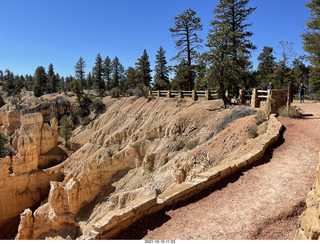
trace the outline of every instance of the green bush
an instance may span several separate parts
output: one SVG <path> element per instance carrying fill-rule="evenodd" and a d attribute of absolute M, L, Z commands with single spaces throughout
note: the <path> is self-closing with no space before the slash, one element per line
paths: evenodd
<path fill-rule="evenodd" d="M 255 118 L 257 126 L 258 125 L 259 125 L 268 120 L 268 119 L 264 111 L 260 110 L 258 111 L 257 112 Z"/>
<path fill-rule="evenodd" d="M 191 150 L 198 146 L 199 144 L 199 137 L 198 139 L 188 142 L 185 147 L 187 150 Z"/>
<path fill-rule="evenodd" d="M 97 98 L 96 98 L 90 106 L 90 107 L 95 113 L 96 114 L 101 114 L 105 112 L 106 111 L 106 107 L 104 103 L 103 103 L 101 99 Z"/>
<path fill-rule="evenodd" d="M 258 136 L 258 127 L 255 125 L 251 127 L 250 128 L 248 132 L 248 137 L 251 138 L 249 139 L 254 138 Z"/>
<path fill-rule="evenodd" d="M 278 112 L 280 116 L 294 118 L 300 118 L 301 116 L 301 114 L 299 110 L 296 106 L 286 107 L 288 106 L 284 106 L 278 109 L 280 110 Z"/>
<path fill-rule="evenodd" d="M 218 125 L 216 128 L 216 132 L 218 133 L 227 127 L 228 124 L 240 118 L 242 118 L 248 116 L 253 115 L 257 112 L 254 110 L 249 108 L 243 107 L 245 106 L 241 106 L 236 108 L 230 113 L 231 114 L 226 115 Z"/>
<path fill-rule="evenodd" d="M 119 88 L 117 87 L 116 87 L 110 90 L 110 96 L 113 98 L 119 98 L 121 96 L 121 92 Z"/>
<path fill-rule="evenodd" d="M 313 95 L 313 99 L 319 101 L 320 101 L 320 93 L 317 93 Z"/>
<path fill-rule="evenodd" d="M 185 145 L 184 141 L 182 140 L 177 140 L 174 145 L 174 147 L 175 151 L 179 151 L 183 149 Z"/>

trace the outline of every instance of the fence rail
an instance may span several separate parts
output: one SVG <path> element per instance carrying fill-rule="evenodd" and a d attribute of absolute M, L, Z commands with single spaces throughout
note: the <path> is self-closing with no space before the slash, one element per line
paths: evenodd
<path fill-rule="evenodd" d="M 165 97 L 170 98 L 179 98 L 179 99 L 187 97 L 193 98 L 195 100 L 200 97 L 204 98 L 207 100 L 217 99 L 219 98 L 218 91 L 212 90 L 198 91 L 194 90 L 190 91 L 172 90 L 160 90 L 154 91 L 154 90 L 149 92 L 149 96 Z"/>
<path fill-rule="evenodd" d="M 219 99 L 219 91 L 213 90 L 198 91 L 196 90 L 189 91 L 175 90 L 160 90 L 154 91 L 154 90 L 149 92 L 149 96 L 165 97 L 170 98 L 176 98 L 181 99 L 186 98 L 190 98 L 194 101 L 198 100 L 198 98 L 203 98 L 207 100 Z M 262 90 L 256 89 L 248 90 L 240 89 L 239 92 L 234 92 L 226 91 L 226 95 L 230 100 L 231 98 L 235 101 L 240 104 L 246 104 L 250 103 L 252 107 L 260 107 L 260 101 L 268 101 L 270 96 L 270 91 L 266 90 Z"/>

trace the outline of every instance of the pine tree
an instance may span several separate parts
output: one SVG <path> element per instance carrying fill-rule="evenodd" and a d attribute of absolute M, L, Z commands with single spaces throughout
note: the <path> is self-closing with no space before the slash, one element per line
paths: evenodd
<path fill-rule="evenodd" d="M 106 83 L 106 87 L 109 91 L 110 87 L 111 79 L 112 68 L 112 64 L 111 60 L 108 55 L 103 63 L 103 75 Z"/>
<path fill-rule="evenodd" d="M 299 83 L 297 84 L 303 83 L 308 86 L 309 86 L 309 77 L 310 69 L 309 67 L 305 65 L 304 60 L 305 60 L 303 56 L 299 56 L 299 57 L 293 60 L 292 65 L 292 77 L 295 83 Z"/>
<path fill-rule="evenodd" d="M 72 134 L 72 129 L 70 121 L 66 118 L 62 121 L 62 122 L 60 130 L 60 134 L 65 140 L 65 145 L 67 145 L 68 140 L 71 138 Z"/>
<path fill-rule="evenodd" d="M 179 64 L 174 67 L 174 69 L 175 75 L 171 82 L 171 87 L 172 89 L 185 90 L 189 89 L 188 81 L 190 72 L 190 68 L 186 60 L 182 60 Z"/>
<path fill-rule="evenodd" d="M 310 18 L 305 22 L 306 30 L 301 36 L 302 37 L 303 49 L 309 53 L 308 58 L 312 66 L 310 69 L 310 80 L 309 84 L 312 89 L 316 92 L 320 90 L 320 54 L 319 50 L 320 36 L 320 2 L 317 0 L 311 0 L 304 5 L 309 8 L 310 14 Z"/>
<path fill-rule="evenodd" d="M 189 66 L 188 82 L 189 90 L 192 90 L 194 85 L 193 74 L 192 62 L 193 56 L 197 49 L 201 47 L 200 44 L 202 41 L 197 34 L 198 31 L 202 31 L 203 29 L 200 18 L 196 16 L 196 12 L 191 9 L 187 9 L 182 13 L 178 16 L 174 18 L 175 23 L 174 27 L 169 29 L 172 34 L 172 37 L 177 38 L 176 47 L 179 53 L 172 59 L 179 59 L 179 60 L 183 59 L 187 60 L 187 65 Z"/>
<path fill-rule="evenodd" d="M 260 83 L 260 87 L 263 89 L 267 88 L 269 83 L 272 82 L 272 74 L 273 74 L 276 67 L 275 57 L 273 55 L 273 49 L 272 47 L 264 46 L 263 50 L 259 56 L 258 57 L 259 64 L 257 70 L 258 74 L 258 79 Z"/>
<path fill-rule="evenodd" d="M 49 64 L 47 75 L 49 77 L 47 78 L 48 82 L 47 87 L 46 86 L 45 91 L 48 91 L 49 93 L 53 93 L 58 91 L 58 80 L 56 75 L 54 71 L 54 68 L 52 63 Z"/>
<path fill-rule="evenodd" d="M 308 7 L 310 12 L 311 16 L 308 21 L 307 20 L 305 24 L 307 28 L 305 32 L 301 36 L 303 40 L 303 49 L 310 54 L 308 57 L 312 65 L 316 67 L 320 67 L 320 55 L 319 51 L 320 33 L 320 4 L 319 0 L 312 0 L 309 2 L 305 3 L 305 6 Z"/>
<path fill-rule="evenodd" d="M 160 48 L 157 52 L 156 59 L 155 63 L 156 63 L 154 71 L 155 71 L 154 82 L 154 88 L 157 90 L 166 90 L 170 88 L 169 77 L 169 70 L 167 66 L 167 61 L 165 56 L 165 52 L 162 46 L 160 46 Z"/>
<path fill-rule="evenodd" d="M 0 158 L 5 158 L 8 154 L 7 145 L 6 147 L 7 141 L 5 134 L 2 132 L 0 132 Z"/>
<path fill-rule="evenodd" d="M 37 98 L 38 97 L 44 94 L 44 92 L 47 86 L 47 77 L 46 72 L 44 67 L 40 66 L 38 66 L 35 72 L 34 79 L 35 82 L 33 88 L 34 94 Z"/>
<path fill-rule="evenodd" d="M 282 89 L 283 84 L 286 82 L 290 82 L 292 78 L 290 77 L 291 75 L 291 69 L 290 65 L 291 61 L 296 55 L 296 54 L 293 49 L 293 44 L 291 41 L 290 43 L 283 40 L 279 42 L 278 48 L 281 50 L 279 54 L 280 54 L 282 58 L 277 64 L 277 65 L 275 73 L 278 85 L 278 88 Z"/>
<path fill-rule="evenodd" d="M 85 74 L 85 70 L 86 64 L 82 57 L 80 57 L 76 64 L 74 68 L 75 72 L 75 76 L 78 81 L 80 82 L 81 88 L 82 90 L 88 87 L 86 85 Z"/>
<path fill-rule="evenodd" d="M 87 81 L 87 88 L 90 89 L 92 88 L 93 82 L 93 78 L 91 72 L 89 72 L 86 79 Z"/>
<path fill-rule="evenodd" d="M 244 72 L 247 72 L 248 68 L 250 65 L 249 59 L 251 51 L 257 48 L 247 39 L 253 35 L 253 33 L 245 29 L 252 25 L 245 23 L 247 18 L 256 8 L 247 8 L 246 6 L 250 0 L 221 0 L 214 10 L 215 15 L 215 19 L 211 21 L 212 28 L 209 32 L 208 36 L 207 45 L 210 49 L 207 56 L 211 66 L 210 69 L 210 78 L 218 82 L 220 89 L 220 93 L 225 105 L 230 104 L 230 102 L 225 95 L 225 88 L 238 87 L 241 83 L 241 79 L 245 76 Z"/>
<path fill-rule="evenodd" d="M 111 67 L 111 72 L 112 70 L 111 76 L 112 80 L 111 78 L 110 88 L 117 88 L 122 92 L 124 88 L 124 81 L 125 83 L 124 76 L 124 68 L 122 64 L 120 62 L 117 56 L 116 56 L 112 62 Z"/>
<path fill-rule="evenodd" d="M 151 74 L 152 70 L 150 68 L 150 64 L 149 57 L 147 53 L 146 49 L 145 49 L 142 56 L 137 60 L 139 61 L 135 63 L 136 67 L 138 82 L 145 86 L 150 86 L 151 81 L 152 79 Z"/>
<path fill-rule="evenodd" d="M 81 83 L 80 84 L 79 80 L 75 79 L 71 82 L 71 89 L 76 95 L 79 106 L 82 107 L 82 103 L 83 91 Z"/>
<path fill-rule="evenodd" d="M 132 67 L 127 67 L 129 68 L 125 71 L 126 81 L 125 89 L 127 90 L 128 89 L 132 89 L 136 88 L 137 84 L 137 74 L 136 70 Z"/>
<path fill-rule="evenodd" d="M 98 54 L 96 58 L 95 66 L 94 66 L 92 71 L 93 75 L 93 80 L 94 86 L 95 86 L 97 90 L 99 95 L 101 95 L 104 93 L 105 89 L 105 84 L 102 76 L 103 74 L 103 65 L 102 67 L 103 62 L 100 54 Z"/>

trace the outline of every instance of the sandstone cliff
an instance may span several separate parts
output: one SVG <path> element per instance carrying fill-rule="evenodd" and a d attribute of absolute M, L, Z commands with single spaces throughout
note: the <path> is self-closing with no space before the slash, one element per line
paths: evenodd
<path fill-rule="evenodd" d="M 137 198 L 148 195 L 157 195 L 183 182 L 192 180 L 197 174 L 225 161 L 237 158 L 251 150 L 260 138 L 249 140 L 247 136 L 248 129 L 255 123 L 253 116 L 247 117 L 233 123 L 216 136 L 215 132 L 217 125 L 226 114 L 232 109 L 220 110 L 221 101 L 211 101 L 193 102 L 185 100 L 165 99 L 125 98 L 118 100 L 105 97 L 104 102 L 107 106 L 108 110 L 73 139 L 81 148 L 73 154 L 60 165 L 51 168 L 46 172 L 54 174 L 62 171 L 65 176 L 63 181 L 51 181 L 48 202 L 41 206 L 31 214 L 27 211 L 21 218 L 18 239 L 70 238 L 89 239 L 95 236 L 95 225 L 111 211 L 125 209 L 128 203 Z"/>
<path fill-rule="evenodd" d="M 51 119 L 50 124 L 43 123 L 43 119 L 41 113 L 35 113 L 22 115 L 19 119 L 19 128 L 16 128 L 12 145 L 17 152 L 12 158 L 8 157 L 0 159 L 0 217 L 0 226 L 4 225 L 13 218 L 21 213 L 26 208 L 35 206 L 45 199 L 48 195 L 50 187 L 50 181 L 62 180 L 64 176 L 63 173 L 55 172 L 48 172 L 45 170 L 39 170 L 40 164 L 39 164 L 41 156 L 51 150 L 57 147 L 58 143 L 58 123 L 56 118 Z M 7 114 L 3 114 L 3 118 L 10 117 L 11 111 Z M 42 160 L 42 164 L 47 165 L 49 161 Z M 8 134 L 9 125 L 5 130 Z M 59 158 L 61 155 L 57 155 Z"/>
<path fill-rule="evenodd" d="M 316 180 L 307 196 L 306 202 L 307 208 L 300 217 L 299 220 L 300 224 L 299 229 L 296 234 L 295 239 L 302 240 L 320 240 L 320 163 L 317 168 L 316 175 Z M 320 161 L 320 153 L 319 155 L 319 163 Z"/>

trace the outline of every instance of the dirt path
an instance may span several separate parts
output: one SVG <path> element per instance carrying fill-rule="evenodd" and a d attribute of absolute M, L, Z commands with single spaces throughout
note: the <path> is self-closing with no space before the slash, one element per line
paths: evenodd
<path fill-rule="evenodd" d="M 315 179 L 315 171 L 318 164 L 318 158 L 320 147 L 320 104 L 310 103 L 301 104 L 295 103 L 293 105 L 301 107 L 303 114 L 314 114 L 301 119 L 279 118 L 284 126 L 283 138 L 274 148 L 270 149 L 264 158 L 255 164 L 232 176 L 217 185 L 171 210 L 165 210 L 143 219 L 128 229 L 119 234 L 115 239 L 150 239 L 163 240 L 180 239 L 187 240 L 196 239 L 200 240 L 223 239 L 233 240 L 248 239 L 293 239 L 298 223 L 298 217 L 304 209 L 306 196 Z"/>

